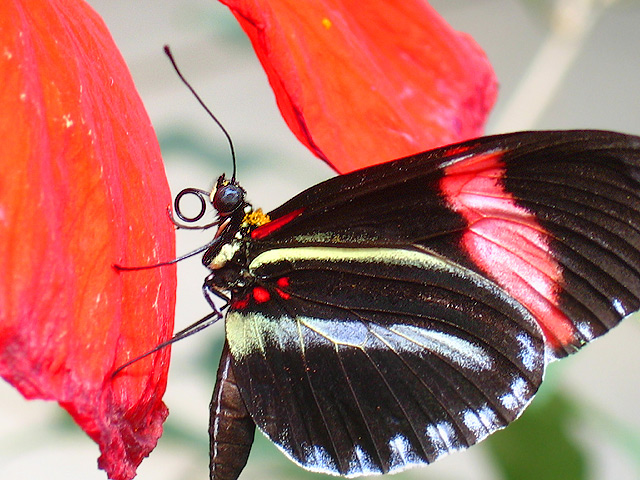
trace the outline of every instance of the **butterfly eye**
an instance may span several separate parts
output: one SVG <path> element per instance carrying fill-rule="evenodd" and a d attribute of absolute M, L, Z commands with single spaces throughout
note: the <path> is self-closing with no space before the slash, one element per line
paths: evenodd
<path fill-rule="evenodd" d="M 244 204 L 244 190 L 237 184 L 231 183 L 224 185 L 217 188 L 213 198 L 213 205 L 220 215 L 228 215 L 235 211 L 239 207 Z"/>

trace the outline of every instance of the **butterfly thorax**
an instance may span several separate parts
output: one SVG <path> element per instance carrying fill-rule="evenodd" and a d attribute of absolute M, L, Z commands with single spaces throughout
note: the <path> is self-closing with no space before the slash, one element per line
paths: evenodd
<path fill-rule="evenodd" d="M 260 209 L 254 210 L 251 204 L 244 200 L 244 190 L 234 181 L 226 180 L 223 175 L 211 195 L 213 206 L 218 210 L 221 220 L 216 236 L 219 240 L 206 251 L 203 257 L 203 264 L 213 272 L 207 281 L 209 287 L 221 292 L 226 291 L 234 293 L 252 283 L 252 277 L 248 270 L 249 258 L 248 251 L 252 230 L 269 222 L 269 217 Z"/>

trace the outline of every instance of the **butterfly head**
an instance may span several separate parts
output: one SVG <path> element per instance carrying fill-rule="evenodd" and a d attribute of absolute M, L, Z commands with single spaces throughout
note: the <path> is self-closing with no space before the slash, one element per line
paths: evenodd
<path fill-rule="evenodd" d="M 212 191 L 210 195 L 210 201 L 220 217 L 227 217 L 240 210 L 247 205 L 245 201 L 245 191 L 234 179 L 228 180 L 224 174 L 218 180 L 216 186 Z"/>
<path fill-rule="evenodd" d="M 220 271 L 226 268 L 227 263 L 239 255 L 242 235 L 240 231 L 245 217 L 252 212 L 252 207 L 245 199 L 246 192 L 237 182 L 234 178 L 228 180 L 223 173 L 219 178 L 209 197 L 212 205 L 218 215 L 218 230 L 216 234 L 217 241 L 206 251 L 203 257 L 203 264 L 212 271 Z M 225 279 L 224 283 L 228 283 Z"/>

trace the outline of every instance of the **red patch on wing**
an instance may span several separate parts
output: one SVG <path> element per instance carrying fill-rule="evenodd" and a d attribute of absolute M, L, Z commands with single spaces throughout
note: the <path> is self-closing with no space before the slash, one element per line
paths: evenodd
<path fill-rule="evenodd" d="M 252 300 L 258 304 L 267 302 L 271 300 L 271 292 L 262 286 L 257 286 L 252 289 L 250 293 L 239 299 L 232 301 L 231 308 L 238 310 L 243 310 L 247 308 Z M 276 293 L 283 299 L 287 300 L 292 296 L 287 292 L 281 289 L 286 288 L 289 286 L 289 277 L 281 277 L 276 282 L 279 288 L 275 289 Z"/>
<path fill-rule="evenodd" d="M 254 288 L 252 293 L 254 300 L 258 303 L 264 303 L 270 300 L 271 296 L 268 290 L 267 290 L 263 287 L 258 286 Z"/>
<path fill-rule="evenodd" d="M 290 299 L 291 295 L 291 294 L 281 289 L 287 289 L 290 285 L 290 281 L 289 277 L 280 277 L 276 282 L 279 288 L 276 288 L 276 291 L 280 297 L 286 300 Z"/>
<path fill-rule="evenodd" d="M 237 310 L 243 310 L 248 307 L 249 303 L 249 297 L 248 295 L 238 300 L 233 300 L 231 303 L 231 308 Z"/>
<path fill-rule="evenodd" d="M 291 298 L 291 295 L 288 293 L 280 289 L 276 289 L 276 291 L 280 297 L 284 299 L 285 300 L 287 300 Z"/>
<path fill-rule="evenodd" d="M 554 349 L 573 343 L 575 328 L 571 322 L 558 307 L 558 297 L 562 275 L 561 267 L 550 254 L 549 235 L 539 224 L 535 215 L 518 205 L 513 195 L 505 189 L 502 180 L 506 172 L 502 157 L 503 151 L 496 151 L 466 158 L 446 168 L 440 187 L 450 206 L 464 217 L 469 225 L 462 238 L 462 247 L 476 264 L 511 295 L 530 310 L 543 330 L 547 342 Z"/>
<path fill-rule="evenodd" d="M 304 208 L 300 208 L 261 226 L 257 228 L 251 232 L 251 238 L 255 240 L 256 239 L 263 239 L 283 226 L 288 223 L 301 214 L 302 214 L 305 209 Z"/>
<path fill-rule="evenodd" d="M 451 157 L 455 156 L 460 155 L 470 150 L 472 147 L 471 145 L 468 145 L 464 146 L 456 146 L 446 149 L 444 153 L 443 154 L 444 157 Z"/>

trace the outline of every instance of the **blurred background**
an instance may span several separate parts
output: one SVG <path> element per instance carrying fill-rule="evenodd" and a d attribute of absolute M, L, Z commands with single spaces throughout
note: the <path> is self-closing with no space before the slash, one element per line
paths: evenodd
<path fill-rule="evenodd" d="M 170 44 L 183 72 L 230 132 L 238 154 L 238 176 L 254 205 L 270 210 L 304 188 L 333 175 L 332 171 L 297 142 L 282 120 L 264 74 L 244 34 L 226 8 L 212 0 L 153 1 L 91 0 L 90 4 L 103 16 L 128 64 L 158 134 L 173 193 L 190 186 L 208 189 L 222 172 L 231 170 L 230 152 L 222 134 L 180 82 L 162 52 L 163 44 Z M 433 0 L 432 4 L 456 29 L 470 33 L 486 51 L 501 83 L 499 99 L 487 128 L 487 134 L 526 129 L 602 128 L 640 134 L 640 1 L 586 0 Z M 551 365 L 542 389 L 526 413 L 515 424 L 468 451 L 455 454 L 424 468 L 414 469 L 392 477 L 398 480 L 619 479 L 640 479 L 640 327 L 636 316 L 571 358 Z M 175 345 L 165 401 L 171 412 L 158 447 L 139 469 L 138 480 L 208 479 L 208 407 L 222 344 L 222 323 Z M 7 384 L 0 381 L 0 479 L 23 480 L 43 479 L 104 480 L 107 476 L 96 468 L 97 447 L 56 404 L 39 401 L 27 402 Z M 243 479 L 321 479 L 330 477 L 303 472 L 258 433 Z M 210 310 L 201 295 L 201 284 L 207 272 L 197 258 L 180 263 L 176 331 L 204 316 Z M 209 241 L 210 233 L 178 232 L 178 252 L 186 252 Z"/>

